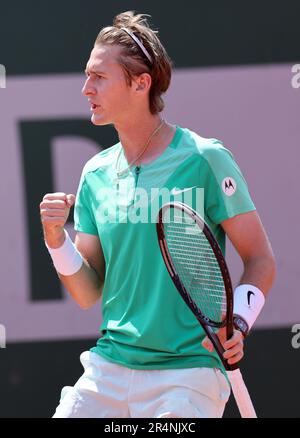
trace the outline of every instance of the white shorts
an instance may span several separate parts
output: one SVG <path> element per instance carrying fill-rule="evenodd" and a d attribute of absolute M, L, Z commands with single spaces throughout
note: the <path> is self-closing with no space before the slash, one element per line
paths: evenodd
<path fill-rule="evenodd" d="M 53 418 L 186 418 L 197 418 L 222 417 L 225 406 L 230 394 L 230 387 L 224 375 L 220 370 L 213 368 L 194 368 L 155 370 L 140 370 L 130 369 L 108 361 L 97 354 L 86 350 L 79 357 L 85 371 L 73 387 L 68 386 L 62 389 L 60 403 L 57 408 Z"/>

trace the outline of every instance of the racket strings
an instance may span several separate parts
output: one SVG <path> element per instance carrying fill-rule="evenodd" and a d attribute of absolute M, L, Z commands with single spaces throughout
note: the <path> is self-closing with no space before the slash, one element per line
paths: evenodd
<path fill-rule="evenodd" d="M 165 238 L 172 261 L 182 283 L 189 294 L 202 313 L 213 321 L 218 323 L 222 322 L 226 313 L 226 296 L 222 274 L 215 256 L 210 244 L 202 230 L 192 218 L 183 212 L 183 216 L 173 215 L 169 215 L 168 220 L 164 221 Z"/>

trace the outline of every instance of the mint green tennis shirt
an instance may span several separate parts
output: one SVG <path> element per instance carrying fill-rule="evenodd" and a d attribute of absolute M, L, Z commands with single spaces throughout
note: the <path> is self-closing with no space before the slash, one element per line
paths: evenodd
<path fill-rule="evenodd" d="M 176 289 L 167 271 L 159 249 L 155 222 L 159 207 L 170 200 L 179 200 L 188 204 L 202 215 L 210 227 L 225 255 L 225 234 L 220 224 L 224 220 L 255 209 L 245 180 L 231 152 L 217 139 L 204 138 L 189 130 L 177 126 L 173 140 L 160 156 L 149 163 L 131 167 L 127 172 L 128 164 L 120 143 L 100 152 L 87 162 L 84 167 L 79 185 L 74 212 L 75 230 L 99 237 L 105 258 L 105 279 L 102 297 L 102 322 L 100 329 L 102 335 L 91 350 L 111 361 L 133 369 L 158 369 L 200 367 L 218 367 L 224 372 L 223 366 L 216 353 L 209 353 L 201 344 L 205 334 L 199 323 Z M 117 169 L 125 171 L 118 179 L 116 165 L 118 159 Z"/>

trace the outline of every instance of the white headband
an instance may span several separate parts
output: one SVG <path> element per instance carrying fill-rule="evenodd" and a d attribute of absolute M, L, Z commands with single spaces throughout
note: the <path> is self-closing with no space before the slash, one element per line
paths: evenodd
<path fill-rule="evenodd" d="M 146 57 L 147 57 L 151 64 L 153 64 L 153 62 L 152 58 L 147 50 L 139 39 L 131 32 L 126 28 L 122 27 L 121 30 L 123 30 L 133 39 L 143 52 Z"/>

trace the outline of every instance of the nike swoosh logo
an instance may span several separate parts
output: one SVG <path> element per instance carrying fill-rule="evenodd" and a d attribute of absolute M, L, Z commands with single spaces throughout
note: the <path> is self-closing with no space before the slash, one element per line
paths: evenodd
<path fill-rule="evenodd" d="M 255 295 L 254 292 L 250 291 L 247 292 L 247 299 L 249 308 L 250 306 L 250 299 L 251 295 Z"/>
<path fill-rule="evenodd" d="M 181 190 L 174 188 L 172 189 L 170 193 L 175 196 L 176 195 L 183 193 L 187 191 L 189 191 L 196 187 L 197 186 L 192 186 L 194 187 L 186 188 Z"/>

